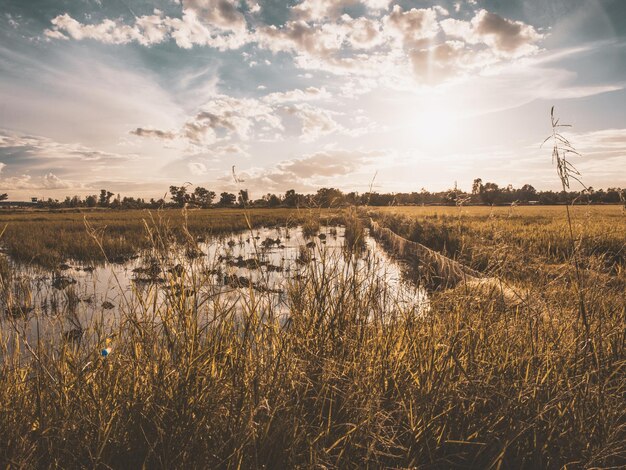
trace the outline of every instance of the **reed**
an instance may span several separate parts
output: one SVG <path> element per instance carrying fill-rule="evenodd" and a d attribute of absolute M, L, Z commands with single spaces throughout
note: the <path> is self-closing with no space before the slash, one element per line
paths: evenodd
<path fill-rule="evenodd" d="M 249 287 L 236 307 L 232 298 L 213 289 L 205 259 L 192 260 L 189 270 L 162 270 L 164 296 L 153 286 L 136 299 L 120 300 L 120 318 L 107 328 L 105 311 L 82 326 L 82 340 L 62 333 L 61 325 L 29 343 L 19 319 L 3 317 L 0 347 L 0 465 L 17 467 L 276 468 L 517 468 L 618 467 L 626 461 L 626 423 L 622 406 L 626 385 L 625 272 L 622 259 L 615 259 L 609 270 L 596 246 L 624 249 L 624 218 L 619 208 L 593 210 L 590 215 L 573 211 L 572 222 L 593 219 L 587 236 L 596 237 L 578 253 L 590 276 L 585 284 L 590 332 L 596 343 L 598 367 L 591 368 L 578 350 L 584 336 L 577 326 L 578 302 L 563 259 L 569 249 L 567 227 L 557 213 L 541 213 L 520 206 L 510 217 L 506 207 L 490 216 L 481 209 L 451 208 L 451 224 L 445 208 L 395 208 L 371 212 L 375 220 L 392 225 L 405 237 L 417 236 L 410 223 L 428 222 L 434 231 L 448 230 L 447 253 L 471 266 L 516 281 L 545 302 L 545 313 L 501 303 L 497 293 L 480 295 L 463 289 L 431 293 L 429 313 L 397 301 L 387 285 L 367 270 L 344 269 L 318 245 L 315 255 L 319 262 L 304 263 L 304 275 L 292 279 L 285 294 L 287 313 L 278 311 L 268 294 Z M 146 217 L 144 236 L 163 267 L 179 264 L 182 251 L 171 248 L 194 229 Z M 91 232 L 93 245 L 107 251 L 108 230 Z M 183 239 L 193 248 L 193 236 Z"/>

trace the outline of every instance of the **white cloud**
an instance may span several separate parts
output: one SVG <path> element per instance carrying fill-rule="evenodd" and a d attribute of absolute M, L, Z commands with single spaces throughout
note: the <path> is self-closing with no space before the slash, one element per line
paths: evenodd
<path fill-rule="evenodd" d="M 321 185 L 334 184 L 330 182 L 335 178 L 364 173 L 369 174 L 370 166 L 385 155 L 379 151 L 374 151 L 335 149 L 326 149 L 297 158 L 282 161 L 270 168 L 253 168 L 238 172 L 238 176 L 246 181 L 246 186 L 251 190 L 266 193 L 270 191 L 277 191 L 281 192 L 291 188 L 301 191 L 314 191 Z M 230 183 L 233 176 L 229 174 L 219 179 L 225 183 Z"/>
<path fill-rule="evenodd" d="M 438 11 L 434 8 L 412 9 L 405 12 L 399 5 L 395 5 L 391 13 L 384 19 L 387 32 L 401 40 L 404 47 L 408 49 L 419 47 L 427 46 L 430 42 L 438 33 L 440 29 L 438 18 Z"/>
<path fill-rule="evenodd" d="M 482 9 L 476 13 L 471 21 L 466 21 L 448 18 L 442 21 L 441 26 L 448 36 L 461 39 L 471 45 L 482 44 L 489 46 L 494 53 L 506 57 L 519 57 L 532 54 L 538 50 L 536 43 L 544 37 L 531 26 L 520 21 L 513 21 Z"/>
<path fill-rule="evenodd" d="M 297 178 L 306 179 L 320 176 L 324 177 L 343 176 L 350 174 L 367 164 L 375 157 L 381 154 L 378 152 L 370 152 L 339 150 L 326 150 L 288 161 L 282 162 L 276 167 L 282 172 L 294 175 Z"/>
<path fill-rule="evenodd" d="M 530 55 L 538 51 L 537 42 L 544 38 L 531 25 L 505 18 L 483 9 L 479 10 L 470 21 L 449 18 L 449 11 L 439 6 L 405 9 L 396 4 L 389 12 L 389 0 L 304 0 L 291 8 L 292 18 L 281 26 L 259 24 L 255 29 L 249 24 L 237 1 L 231 0 L 183 0 L 181 18 L 169 17 L 155 9 L 154 14 L 139 17 L 130 25 L 108 19 L 96 24 L 83 24 L 66 14 L 52 19 L 53 28 L 44 32 L 50 38 L 92 39 L 111 44 L 124 44 L 135 41 L 147 47 L 172 38 L 180 48 L 190 48 L 196 45 L 226 50 L 235 49 L 253 43 L 274 53 L 287 52 L 294 55 L 294 62 L 298 68 L 321 70 L 337 74 L 375 77 L 384 83 L 405 82 L 407 72 L 412 71 L 418 82 L 434 84 L 478 71 L 485 66 Z M 360 5 L 373 15 L 354 18 L 344 13 L 345 8 Z M 258 65 L 260 61 L 253 58 L 247 62 L 251 66 Z M 256 3 L 247 6 L 256 12 Z M 381 12 L 388 12 L 381 18 Z"/>
<path fill-rule="evenodd" d="M 237 8 L 239 2 L 232 0 L 183 0 L 183 7 L 184 11 L 188 12 L 192 11 L 204 22 L 214 25 L 223 30 L 229 30 L 238 33 L 245 33 L 247 27 L 245 17 Z"/>
<path fill-rule="evenodd" d="M 311 142 L 316 140 L 323 136 L 344 130 L 343 126 L 334 120 L 333 116 L 333 112 L 306 104 L 298 104 L 285 107 L 286 112 L 299 118 L 302 124 L 302 130 L 301 137 L 304 142 Z"/>
<path fill-rule="evenodd" d="M 301 123 L 301 139 L 306 142 L 312 142 L 325 135 L 340 131 L 347 131 L 333 118 L 339 113 L 308 104 L 307 102 L 329 99 L 332 95 L 324 88 L 310 87 L 303 89 L 294 89 L 282 92 L 274 92 L 258 99 L 250 98 L 237 98 L 222 94 L 216 94 L 178 129 L 162 130 L 149 127 L 139 127 L 129 132 L 138 137 L 166 140 L 182 139 L 197 147 L 203 148 L 237 139 L 245 141 L 255 138 L 262 138 L 266 140 L 269 133 L 285 131 L 281 116 L 285 114 L 295 116 Z"/>
<path fill-rule="evenodd" d="M 191 162 L 187 164 L 190 171 L 193 175 L 203 175 L 207 173 L 207 168 L 205 164 L 200 162 Z"/>
<path fill-rule="evenodd" d="M 83 183 L 72 182 L 60 179 L 59 177 L 52 173 L 48 173 L 42 176 L 34 178 L 27 174 L 4 178 L 0 178 L 0 184 L 4 190 L 44 190 L 67 189 L 80 189 L 84 187 Z"/>
<path fill-rule="evenodd" d="M 376 13 L 382 10 L 387 10 L 392 0 L 305 0 L 291 7 L 291 13 L 295 18 L 309 21 L 322 20 L 326 18 L 335 18 L 341 15 L 342 11 L 347 7 L 358 5 L 363 5 L 372 13 Z"/>
<path fill-rule="evenodd" d="M 329 99 L 332 95 L 323 87 L 319 88 L 315 87 L 308 87 L 304 89 L 295 89 L 283 92 L 277 92 L 269 94 L 263 97 L 263 101 L 271 104 L 275 104 L 291 102 L 297 102 Z"/>
<path fill-rule="evenodd" d="M 164 16 L 161 11 L 155 10 L 153 15 L 145 15 L 136 18 L 134 24 L 130 25 L 108 19 L 96 24 L 83 24 L 67 14 L 59 15 L 51 20 L 53 28 L 44 30 L 45 36 L 50 39 L 68 39 L 81 40 L 90 39 L 109 44 L 124 44 L 135 42 L 147 46 L 161 43 L 171 37 L 179 47 L 188 49 L 196 45 L 213 47 L 221 50 L 236 49 L 251 41 L 245 18 L 242 13 L 238 11 L 234 2 L 227 0 L 183 0 L 182 18 Z"/>
<path fill-rule="evenodd" d="M 31 136 L 5 132 L 4 134 L 0 134 L 0 149 L 10 149 L 11 151 L 20 153 L 22 159 L 27 159 L 50 162 L 57 160 L 65 160 L 77 162 L 89 162 L 123 160 L 128 160 L 136 157 L 131 154 L 120 154 L 101 151 L 75 143 L 61 143 L 45 137 L 37 136 Z"/>

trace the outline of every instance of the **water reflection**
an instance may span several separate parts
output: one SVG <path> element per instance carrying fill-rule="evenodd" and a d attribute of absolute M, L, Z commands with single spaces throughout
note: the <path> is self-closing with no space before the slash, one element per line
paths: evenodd
<path fill-rule="evenodd" d="M 256 308 L 259 314 L 287 319 L 291 307 L 290 294 L 294 287 L 314 278 L 340 282 L 357 272 L 363 283 L 379 283 L 383 302 L 389 302 L 399 309 L 408 308 L 420 313 L 429 308 L 425 291 L 404 280 L 401 267 L 365 232 L 365 249 L 357 254 L 347 254 L 344 241 L 344 227 L 326 226 L 313 237 L 305 237 L 301 228 L 264 228 L 242 233 L 199 240 L 195 247 L 170 250 L 165 256 L 156 251 L 149 251 L 133 259 L 119 260 L 99 266 L 86 266 L 70 260 L 53 273 L 33 266 L 15 266 L 9 294 L 4 296 L 2 307 L 6 314 L 1 320 L 3 336 L 10 339 L 11 335 L 33 342 L 42 338 L 64 338 L 78 342 L 87 330 L 98 331 L 101 336 L 117 327 L 122 318 L 132 317 L 137 321 L 157 321 L 161 310 L 165 308 L 191 309 L 208 323 L 213 313 L 221 309 Z"/>

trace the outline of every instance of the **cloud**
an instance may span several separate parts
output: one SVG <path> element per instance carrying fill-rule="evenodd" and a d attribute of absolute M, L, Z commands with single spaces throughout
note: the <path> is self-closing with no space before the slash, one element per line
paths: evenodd
<path fill-rule="evenodd" d="M 172 140 L 176 138 L 176 134 L 171 131 L 164 131 L 156 129 L 148 128 L 141 128 L 139 127 L 129 132 L 131 134 L 140 137 L 144 137 L 161 139 L 166 140 Z"/>
<path fill-rule="evenodd" d="M 407 71 L 412 72 L 416 81 L 433 85 L 482 70 L 488 66 L 531 55 L 539 50 L 537 44 L 543 37 L 531 25 L 507 19 L 485 10 L 478 11 L 470 21 L 449 18 L 449 12 L 440 6 L 406 9 L 396 4 L 387 15 L 380 18 L 352 17 L 346 14 L 330 14 L 342 11 L 343 7 L 358 2 L 303 2 L 294 7 L 299 11 L 306 7 L 312 13 L 287 22 L 281 26 L 262 26 L 256 29 L 256 39 L 260 46 L 274 52 L 288 52 L 294 54 L 294 61 L 297 67 L 327 71 L 336 74 L 376 78 L 380 82 L 389 85 L 405 83 Z"/>
<path fill-rule="evenodd" d="M 44 35 L 49 39 L 95 40 L 107 44 L 125 44 L 136 42 L 144 46 L 151 46 L 172 38 L 179 47 L 187 49 L 196 45 L 213 47 L 222 50 L 236 49 L 250 42 L 251 38 L 248 33 L 245 17 L 237 8 L 235 2 L 228 0 L 184 0 L 182 7 L 182 18 L 164 16 L 160 10 L 154 10 L 154 14 L 136 17 L 134 24 L 124 24 L 123 22 L 106 19 L 99 23 L 91 24 L 83 24 L 67 14 L 59 15 L 51 20 L 52 28 L 44 30 Z"/>
<path fill-rule="evenodd" d="M 18 155 L 21 162 L 30 161 L 31 163 L 38 162 L 47 162 L 48 165 L 55 160 L 79 162 L 94 162 L 120 160 L 129 160 L 136 157 L 131 154 L 120 154 L 98 150 L 75 143 L 61 143 L 45 137 L 39 136 L 22 135 L 0 130 L 0 150 L 5 150 L 0 154 L 0 158 L 7 158 L 7 152 L 13 155 Z"/>
<path fill-rule="evenodd" d="M 207 168 L 205 164 L 200 162 L 191 162 L 187 164 L 190 171 L 193 175 L 203 175 L 207 173 L 208 172 Z"/>
<path fill-rule="evenodd" d="M 341 15 L 345 8 L 357 5 L 364 5 L 370 12 L 375 13 L 381 10 L 386 10 L 391 2 L 391 0 L 304 0 L 291 8 L 291 15 L 296 18 L 307 21 L 321 20 L 327 18 L 335 18 Z"/>
<path fill-rule="evenodd" d="M 92 39 L 107 44 L 126 44 L 132 41 L 136 41 L 146 46 L 162 42 L 167 34 L 167 27 L 160 14 L 143 16 L 137 18 L 134 25 L 127 25 L 108 19 L 96 24 L 82 24 L 67 14 L 63 14 L 51 19 L 53 29 L 48 29 L 43 32 L 48 38 L 57 39 L 63 37 L 69 37 L 76 40 Z"/>
<path fill-rule="evenodd" d="M 260 98 L 239 98 L 217 93 L 178 129 L 166 130 L 139 127 L 129 132 L 133 135 L 145 138 L 156 138 L 164 140 L 182 139 L 197 147 L 206 148 L 221 143 L 230 142 L 236 139 L 246 141 L 254 138 L 267 140 L 268 133 L 285 131 L 281 115 L 290 115 L 295 117 L 301 122 L 301 138 L 306 142 L 312 142 L 325 135 L 346 130 L 333 118 L 340 113 L 308 104 L 308 102 L 330 98 L 332 96 L 325 88 L 310 87 L 303 89 L 294 89 L 282 92 L 271 93 Z"/>
<path fill-rule="evenodd" d="M 332 179 L 357 173 L 363 171 L 367 171 L 368 166 L 385 155 L 379 151 L 329 149 L 305 155 L 302 157 L 279 162 L 276 166 L 269 168 L 254 168 L 238 172 L 238 176 L 246 181 L 246 186 L 253 191 L 260 191 L 264 193 L 271 191 L 281 192 L 292 188 L 301 191 L 313 191 L 321 185 L 331 184 Z M 232 180 L 232 175 L 228 174 L 219 179 L 222 183 L 228 185 Z M 231 189 L 236 189 L 233 185 Z"/>
<path fill-rule="evenodd" d="M 606 159 L 617 157 L 626 158 L 626 129 L 604 129 L 600 130 L 581 133 L 570 132 L 566 132 L 565 136 L 582 155 L 596 161 Z"/>
<path fill-rule="evenodd" d="M 0 130 L 0 171 L 3 175 L 0 179 L 0 187 L 11 190 L 40 189 L 44 190 L 65 189 L 85 189 L 84 175 L 89 172 L 109 171 L 115 163 L 123 162 L 127 163 L 136 158 L 134 154 L 120 154 L 98 150 L 93 148 L 74 143 L 61 143 L 45 137 L 16 134 Z"/>
<path fill-rule="evenodd" d="M 544 37 L 531 26 L 520 21 L 510 20 L 481 8 L 469 22 L 455 19 L 446 19 L 441 22 L 441 26 L 448 36 L 461 39 L 471 45 L 483 44 L 489 46 L 495 54 L 505 57 L 520 57 L 535 53 L 538 49 L 536 43 Z"/>
<path fill-rule="evenodd" d="M 245 141 L 251 138 L 255 128 L 261 125 L 270 129 L 283 130 L 282 122 L 272 106 L 260 100 L 249 98 L 238 98 L 221 94 L 216 94 L 177 130 L 163 130 L 151 128 L 137 128 L 129 133 L 141 137 L 154 137 L 166 140 L 178 138 L 184 139 L 193 145 L 200 146 L 212 145 L 220 140 L 226 140 L 237 137 Z"/>
<path fill-rule="evenodd" d="M 413 69 L 414 75 L 418 81 L 428 84 L 435 85 L 463 75 L 463 74 L 494 63 L 493 56 L 487 53 L 476 51 L 468 48 L 466 44 L 460 41 L 454 41 L 450 40 L 428 48 L 417 49 L 413 50 L 408 53 Z"/>
<path fill-rule="evenodd" d="M 477 11 L 470 21 L 450 18 L 448 11 L 440 6 L 406 9 L 396 4 L 389 12 L 390 0 L 305 0 L 290 8 L 291 18 L 280 26 L 253 21 L 249 24 L 239 2 L 232 0 L 183 0 L 181 17 L 170 17 L 157 10 L 153 14 L 137 17 L 132 25 L 108 19 L 96 24 L 83 24 L 66 14 L 55 17 L 52 21 L 52 28 L 44 31 L 48 38 L 92 39 L 111 44 L 139 43 L 147 47 L 172 38 L 180 48 L 190 48 L 195 45 L 212 47 L 221 50 L 233 50 L 252 43 L 273 53 L 286 52 L 294 55 L 294 63 L 299 68 L 321 70 L 337 74 L 375 77 L 383 83 L 404 82 L 407 71 L 412 71 L 417 82 L 435 84 L 480 70 L 485 66 L 534 54 L 539 50 L 537 44 L 543 37 L 532 25 L 508 19 L 483 9 Z M 363 7 L 369 15 L 350 16 L 346 10 Z M 249 65 L 256 65 L 260 61 L 252 60 Z"/>
<path fill-rule="evenodd" d="M 371 161 L 373 157 L 381 155 L 377 152 L 365 152 L 342 150 L 329 150 L 318 152 L 301 158 L 279 163 L 278 168 L 281 172 L 291 174 L 297 178 L 306 179 L 321 176 L 325 177 L 344 176 L 352 173 Z"/>
<path fill-rule="evenodd" d="M 74 186 L 74 184 L 68 181 L 64 181 L 52 173 L 48 173 L 41 178 L 43 188 L 48 189 L 65 189 L 70 188 Z"/>
<path fill-rule="evenodd" d="M 333 112 L 306 104 L 297 104 L 285 108 L 286 112 L 295 116 L 300 119 L 302 126 L 301 138 L 306 142 L 311 142 L 316 140 L 323 136 L 344 130 L 343 126 L 334 120 L 333 116 Z"/>
<path fill-rule="evenodd" d="M 277 104 L 291 102 L 298 102 L 319 100 L 332 98 L 332 95 L 323 87 L 319 88 L 315 87 L 308 87 L 304 89 L 295 89 L 283 92 L 277 92 L 271 93 L 263 97 L 263 101 L 272 104 Z"/>
<path fill-rule="evenodd" d="M 183 10 L 187 12 L 193 11 L 202 20 L 207 23 L 214 25 L 223 30 L 228 30 L 238 33 L 245 33 L 247 27 L 245 17 L 237 8 L 239 2 L 231 0 L 183 0 Z"/>
<path fill-rule="evenodd" d="M 391 13 L 384 19 L 387 30 L 391 35 L 396 37 L 401 40 L 403 46 L 407 49 L 426 46 L 439 33 L 440 29 L 438 19 L 439 11 L 435 8 L 412 9 L 405 12 L 399 5 L 395 5 Z"/>
<path fill-rule="evenodd" d="M 52 173 L 48 173 L 42 176 L 34 178 L 27 174 L 4 178 L 0 178 L 0 184 L 4 190 L 53 190 L 60 189 L 81 188 L 85 187 L 80 183 L 72 182 L 60 179 L 59 177 Z"/>
<path fill-rule="evenodd" d="M 272 107 L 258 100 L 250 98 L 237 98 L 226 95 L 217 95 L 207 102 L 194 117 L 186 123 L 181 133 L 193 143 L 214 142 L 217 138 L 220 131 L 229 136 L 236 134 L 239 138 L 246 140 L 250 138 L 252 130 L 258 123 L 273 129 L 282 130 L 283 128 L 280 118 L 275 114 Z"/>

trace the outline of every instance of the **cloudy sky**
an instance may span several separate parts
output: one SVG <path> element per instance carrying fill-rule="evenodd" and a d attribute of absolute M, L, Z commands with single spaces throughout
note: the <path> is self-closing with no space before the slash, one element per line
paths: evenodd
<path fill-rule="evenodd" d="M 162 197 L 170 184 L 194 183 L 219 191 L 247 187 L 255 198 L 268 192 L 313 191 L 323 185 L 364 192 L 373 183 L 378 191 L 444 190 L 455 185 L 467 190 L 476 176 L 502 185 L 530 183 L 541 189 L 558 188 L 548 149 L 538 147 L 549 132 L 549 110 L 554 104 L 563 121 L 574 125 L 568 134 L 583 156 L 576 161 L 586 183 L 594 187 L 626 186 L 626 0 L 406 0 L 3 0 L 0 4 L 0 190 L 15 199 L 97 193 L 102 187 L 131 196 Z M 233 182 L 232 165 L 241 181 Z"/>

